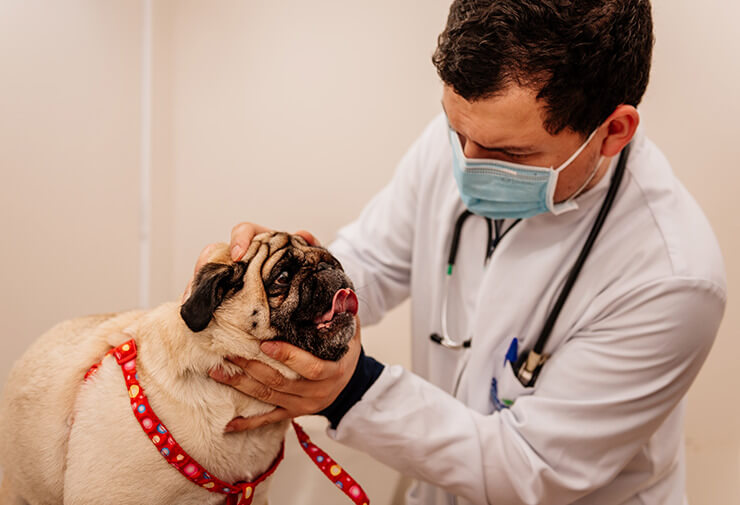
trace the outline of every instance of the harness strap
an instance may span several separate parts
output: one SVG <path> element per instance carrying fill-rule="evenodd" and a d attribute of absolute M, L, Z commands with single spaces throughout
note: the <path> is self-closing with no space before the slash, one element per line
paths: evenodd
<path fill-rule="evenodd" d="M 256 486 L 274 473 L 284 457 L 284 440 L 277 457 L 268 470 L 252 481 L 241 481 L 230 484 L 212 476 L 181 447 L 153 411 L 138 379 L 135 360 L 137 353 L 135 340 L 132 339 L 106 353 L 103 359 L 112 354 L 121 368 L 126 384 L 133 412 L 141 427 L 166 461 L 192 482 L 211 492 L 227 495 L 226 505 L 251 505 Z M 293 420 L 292 424 L 302 448 L 311 459 L 328 478 L 357 505 L 369 505 L 369 499 L 356 481 L 330 457 L 312 442 L 300 425 Z M 95 373 L 103 360 L 89 368 L 84 377 L 85 381 Z"/>
<path fill-rule="evenodd" d="M 357 505 L 369 505 L 369 500 L 363 489 L 360 486 L 350 475 L 327 454 L 312 442 L 301 426 L 293 420 L 292 425 L 301 446 L 304 451 L 322 472 L 328 478 L 345 494 Z"/>

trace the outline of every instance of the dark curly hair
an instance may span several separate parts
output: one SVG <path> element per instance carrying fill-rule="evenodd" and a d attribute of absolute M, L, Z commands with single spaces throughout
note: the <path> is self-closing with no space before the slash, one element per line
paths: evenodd
<path fill-rule="evenodd" d="M 546 113 L 545 127 L 551 135 L 567 129 L 586 135 L 595 129 L 621 104 L 639 105 L 648 83 L 654 39 L 650 0 L 455 0 L 451 6 L 446 28 L 439 37 L 433 61 L 443 82 L 468 101 L 493 97 L 511 84 L 527 87 L 538 92 L 537 98 L 544 101 Z"/>

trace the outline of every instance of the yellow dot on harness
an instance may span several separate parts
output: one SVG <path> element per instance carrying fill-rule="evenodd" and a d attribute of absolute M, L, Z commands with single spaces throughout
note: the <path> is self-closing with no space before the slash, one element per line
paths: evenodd
<path fill-rule="evenodd" d="M 160 441 L 161 440 L 159 436 L 155 435 L 152 439 L 152 441 L 156 444 L 158 444 Z"/>
<path fill-rule="evenodd" d="M 182 461 L 184 458 L 185 457 L 181 454 L 179 454 L 176 458 L 177 461 Z"/>
<path fill-rule="evenodd" d="M 252 487 L 249 487 L 249 486 L 245 488 L 243 492 L 243 497 L 246 499 L 250 498 L 252 494 Z"/>
<path fill-rule="evenodd" d="M 330 468 L 330 472 L 332 476 L 338 476 L 341 472 L 342 470 L 340 466 L 338 465 L 334 465 Z"/>
<path fill-rule="evenodd" d="M 128 351 L 130 350 L 130 346 L 129 344 L 125 344 L 122 346 L 122 350 L 124 351 Z"/>
<path fill-rule="evenodd" d="M 203 483 L 203 487 L 208 489 L 213 488 L 215 484 L 213 482 L 209 482 L 204 484 Z"/>
<path fill-rule="evenodd" d="M 136 385 L 132 385 L 129 390 L 129 394 L 131 398 L 132 398 L 136 397 L 139 393 L 139 387 Z"/>

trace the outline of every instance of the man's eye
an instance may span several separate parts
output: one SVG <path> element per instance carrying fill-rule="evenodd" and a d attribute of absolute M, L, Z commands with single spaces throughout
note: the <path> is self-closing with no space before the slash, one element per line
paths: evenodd
<path fill-rule="evenodd" d="M 279 276 L 274 280 L 275 284 L 283 286 L 288 285 L 290 280 L 290 273 L 287 271 L 282 271 Z"/>

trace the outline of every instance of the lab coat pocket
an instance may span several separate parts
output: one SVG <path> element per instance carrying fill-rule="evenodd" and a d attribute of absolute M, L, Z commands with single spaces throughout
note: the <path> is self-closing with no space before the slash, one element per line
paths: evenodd
<path fill-rule="evenodd" d="M 509 408 L 514 405 L 515 401 L 520 397 L 530 395 L 535 391 L 535 387 L 526 387 L 522 385 L 513 369 L 511 361 L 507 360 L 504 367 L 500 372 L 498 376 L 493 378 L 491 384 L 490 396 L 493 407 L 495 411 L 499 411 Z"/>

